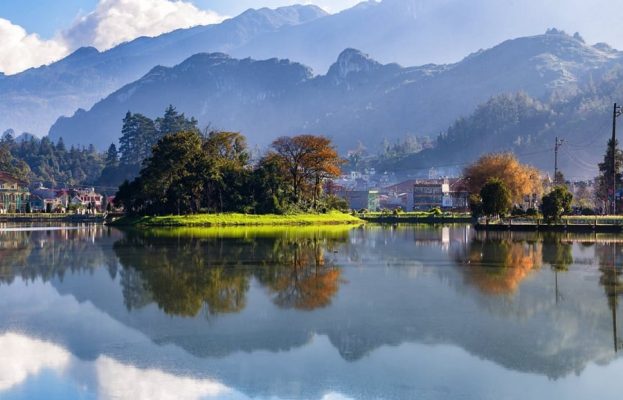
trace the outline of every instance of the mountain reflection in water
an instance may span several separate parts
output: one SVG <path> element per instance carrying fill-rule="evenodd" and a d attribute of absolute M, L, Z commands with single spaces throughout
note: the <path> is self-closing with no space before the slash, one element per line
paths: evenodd
<path fill-rule="evenodd" d="M 574 373 L 584 380 L 592 365 L 615 368 L 620 342 L 617 326 L 618 303 L 623 289 L 621 281 L 623 239 L 615 236 L 499 233 L 475 233 L 467 226 L 297 228 L 175 229 L 124 232 L 99 226 L 87 226 L 72 231 L 0 232 L 0 296 L 6 300 L 1 306 L 0 337 L 15 340 L 16 331 L 27 333 L 28 340 L 47 340 L 65 350 L 74 360 L 126 366 L 137 374 L 157 367 L 158 373 L 181 377 L 198 376 L 200 388 L 231 388 L 231 393 L 248 393 L 251 397 L 320 398 L 330 391 L 358 397 L 399 397 L 425 382 L 412 377 L 392 388 L 369 384 L 359 366 L 375 371 L 383 366 L 373 361 L 395 346 L 414 357 L 436 354 L 440 346 L 454 346 L 480 359 L 492 361 L 497 368 L 555 379 L 545 386 L 555 391 Z M 339 353 L 341 370 L 311 379 L 307 370 L 315 365 L 306 350 L 310 346 L 331 359 L 329 348 Z M 309 357 L 286 372 L 247 370 L 261 353 L 280 366 L 283 357 Z M 9 383 L 0 371 L 0 393 Z"/>

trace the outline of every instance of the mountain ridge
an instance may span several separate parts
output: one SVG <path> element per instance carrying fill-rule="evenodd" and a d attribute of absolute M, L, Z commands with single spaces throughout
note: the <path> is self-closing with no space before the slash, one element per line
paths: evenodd
<path fill-rule="evenodd" d="M 98 146 L 103 149 L 118 138 L 123 115 L 129 110 L 156 117 L 171 103 L 181 111 L 198 118 L 200 123 L 223 129 L 241 131 L 254 144 L 264 146 L 277 136 L 302 133 L 325 134 L 332 138 L 341 151 L 355 146 L 359 140 L 367 146 L 375 147 L 382 138 L 397 139 L 406 135 L 435 136 L 444 131 L 459 117 L 468 116 L 481 104 L 500 94 L 522 92 L 538 100 L 569 97 L 593 80 L 598 82 L 611 69 L 622 65 L 623 57 L 619 51 L 586 45 L 582 40 L 558 31 L 551 31 L 546 34 L 508 40 L 492 48 L 472 54 L 455 64 L 402 67 L 395 63 L 381 64 L 360 51 L 350 48 L 343 51 L 325 75 L 314 75 L 311 68 L 296 62 L 273 58 L 268 60 L 238 59 L 223 54 L 197 55 L 174 67 L 161 67 L 110 95 L 88 111 L 81 110 L 72 117 L 59 119 L 49 132 L 52 139 L 64 138 L 68 144 L 84 139 L 83 132 L 91 131 L 90 137 L 99 139 Z M 216 58 L 222 61 L 218 66 L 210 61 Z"/>

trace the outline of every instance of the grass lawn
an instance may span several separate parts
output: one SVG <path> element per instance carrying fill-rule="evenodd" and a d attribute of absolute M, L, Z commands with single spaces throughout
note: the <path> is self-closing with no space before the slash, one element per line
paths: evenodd
<path fill-rule="evenodd" d="M 338 212 L 332 212 L 324 214 L 302 214 L 280 215 L 269 214 L 263 215 L 240 214 L 234 213 L 212 214 L 199 214 L 183 216 L 171 215 L 173 216 L 166 216 L 124 217 L 111 224 L 114 225 L 139 226 L 153 227 L 160 226 L 253 226 L 320 225 L 359 224 L 365 223 L 364 221 L 349 214 Z"/>
<path fill-rule="evenodd" d="M 365 213 L 365 217 L 372 218 L 390 217 L 395 218 L 445 218 L 449 219 L 454 218 L 467 218 L 471 217 L 471 213 L 462 213 L 448 212 L 440 214 L 437 214 L 433 212 L 421 211 L 410 211 L 408 212 L 401 212 L 396 215 L 392 213 L 373 212 L 369 212 Z"/>

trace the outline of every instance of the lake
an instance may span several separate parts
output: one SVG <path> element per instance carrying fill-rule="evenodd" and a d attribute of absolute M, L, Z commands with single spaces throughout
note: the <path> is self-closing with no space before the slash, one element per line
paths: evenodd
<path fill-rule="evenodd" d="M 0 398 L 7 399 L 372 399 L 619 399 L 623 390 L 623 323 L 619 303 L 623 296 L 623 236 L 474 232 L 469 225 L 272 228 L 191 228 L 126 231 L 94 225 L 36 228 L 4 224 L 0 230 Z"/>

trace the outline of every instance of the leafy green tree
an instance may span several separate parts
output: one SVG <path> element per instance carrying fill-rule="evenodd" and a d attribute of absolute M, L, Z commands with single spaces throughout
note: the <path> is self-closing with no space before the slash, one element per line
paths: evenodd
<path fill-rule="evenodd" d="M 150 196 L 151 208 L 154 212 L 161 214 L 166 213 L 175 213 L 179 214 L 198 211 L 198 199 L 203 188 L 200 164 L 204 161 L 201 136 L 195 131 L 178 133 L 164 136 L 154 147 L 152 156 L 145 161 L 145 166 L 141 173 L 143 180 L 143 189 L 146 195 Z"/>
<path fill-rule="evenodd" d="M 560 221 L 563 214 L 571 212 L 571 204 L 573 199 L 573 195 L 568 190 L 565 186 L 557 186 L 548 194 L 543 197 L 541 206 L 543 215 L 547 223 Z"/>
<path fill-rule="evenodd" d="M 9 143 L 5 142 L 0 144 L 0 170 L 8 173 L 14 176 L 19 179 L 28 180 L 30 173 L 30 169 L 28 165 L 22 160 L 15 158 L 11 152 Z"/>
<path fill-rule="evenodd" d="M 490 216 L 497 215 L 506 215 L 512 206 L 511 194 L 503 181 L 496 178 L 492 178 L 487 181 L 480 191 L 480 196 L 482 203 L 482 212 L 486 215 Z"/>

